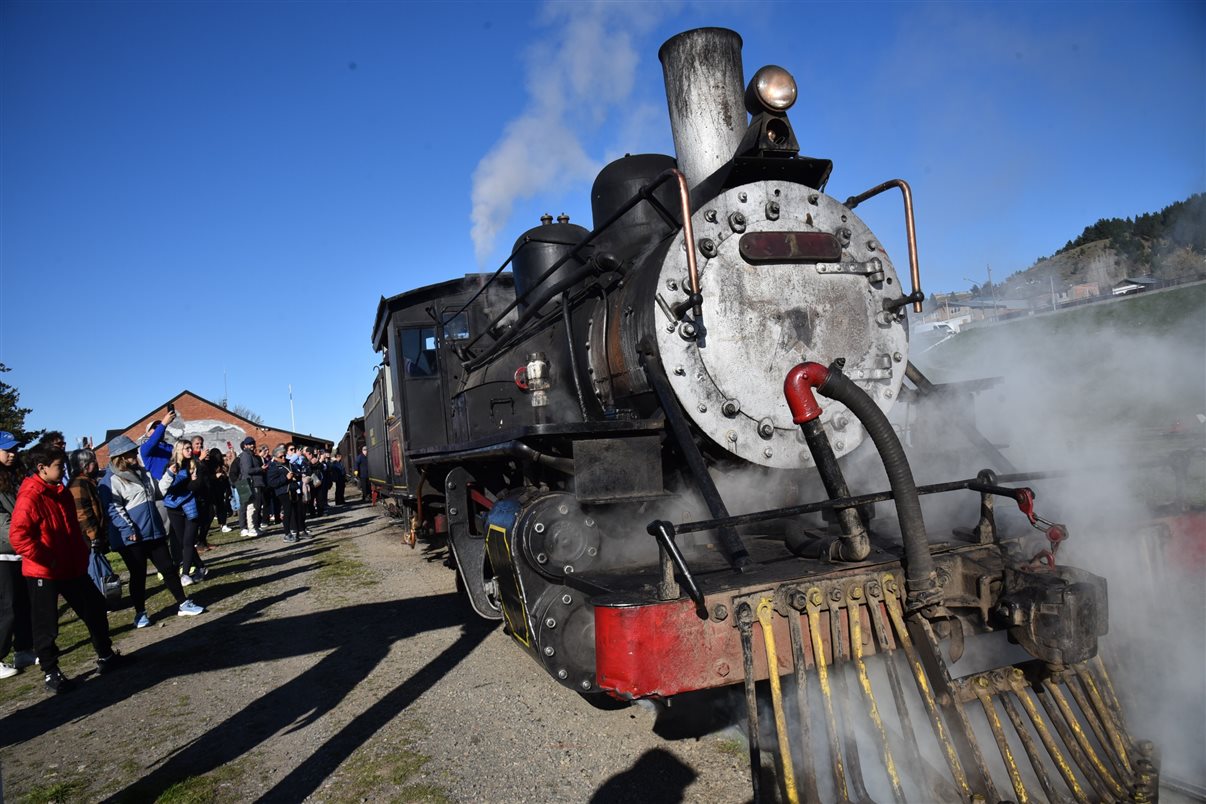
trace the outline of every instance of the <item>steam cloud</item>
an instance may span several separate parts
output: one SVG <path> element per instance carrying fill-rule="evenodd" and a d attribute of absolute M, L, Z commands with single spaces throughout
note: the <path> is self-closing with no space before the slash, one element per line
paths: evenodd
<path fill-rule="evenodd" d="M 1206 682 L 1201 669 L 1206 646 L 1200 620 L 1206 601 L 1206 584 L 1201 557 L 1201 519 L 1176 519 L 1185 504 L 1199 513 L 1206 498 L 1202 459 L 1206 437 L 1199 415 L 1206 414 L 1206 341 L 1199 312 L 1206 301 L 1206 286 L 1198 285 L 967 332 L 917 360 L 933 381 L 949 381 L 1001 375 L 1004 383 L 977 398 L 977 422 L 990 440 L 1002 446 L 1021 471 L 1069 469 L 1070 478 L 1026 483 L 1037 490 L 1036 509 L 1042 516 L 1068 525 L 1071 538 L 1059 552 L 1059 561 L 1103 575 L 1109 583 L 1110 632 L 1100 647 L 1129 713 L 1132 735 L 1154 740 L 1163 753 L 1165 775 L 1195 783 L 1206 777 Z M 1190 455 L 1188 483 L 1178 492 L 1171 467 L 1177 455 Z M 1197 530 L 1188 538 L 1171 538 L 1186 525 Z M 1017 514 L 998 502 L 1002 516 Z"/>
<path fill-rule="evenodd" d="M 534 47 L 526 55 L 528 64 L 526 85 L 527 103 L 522 113 L 507 124 L 502 137 L 480 161 L 473 174 L 471 232 L 478 262 L 487 260 L 517 201 L 530 198 L 545 190 L 591 180 L 602 165 L 602 160 L 591 155 L 578 132 L 597 130 L 605 121 L 610 129 L 631 133 L 650 117 L 650 107 L 631 101 L 639 56 L 634 40 L 648 31 L 665 9 L 624 4 L 592 2 L 571 4 L 550 4 L 544 9 L 542 22 L 549 29 L 545 44 Z"/>

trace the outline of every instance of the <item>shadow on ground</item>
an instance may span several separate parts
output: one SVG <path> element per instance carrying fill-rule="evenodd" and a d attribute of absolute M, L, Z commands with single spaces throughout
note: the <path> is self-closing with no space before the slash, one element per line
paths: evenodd
<path fill-rule="evenodd" d="M 253 601 L 231 613 L 205 619 L 192 628 L 132 652 L 130 665 L 111 675 L 91 677 L 69 695 L 46 698 L 6 717 L 0 746 L 13 746 L 75 719 L 92 715 L 150 688 L 204 672 L 240 673 L 257 663 L 295 656 L 322 655 L 313 666 L 283 685 L 270 690 L 199 737 L 162 755 L 150 747 L 144 765 L 158 765 L 149 774 L 109 797 L 110 801 L 151 801 L 185 777 L 202 775 L 240 758 L 284 729 L 302 728 L 329 713 L 378 666 L 396 642 L 425 631 L 461 626 L 461 633 L 451 645 L 323 743 L 261 798 L 266 801 L 300 801 L 315 791 L 345 759 L 463 659 L 494 629 L 494 624 L 467 618 L 457 594 L 349 606 L 291 617 L 260 619 L 265 611 L 309 589 L 302 587 Z M 264 576 L 224 584 L 216 583 L 197 594 L 197 599 L 228 597 L 251 585 L 264 586 L 311 568 L 304 564 Z M 298 560 L 298 550 L 278 555 L 267 553 L 250 562 L 259 569 Z M 311 557 L 331 548 L 321 543 L 307 545 Z"/>

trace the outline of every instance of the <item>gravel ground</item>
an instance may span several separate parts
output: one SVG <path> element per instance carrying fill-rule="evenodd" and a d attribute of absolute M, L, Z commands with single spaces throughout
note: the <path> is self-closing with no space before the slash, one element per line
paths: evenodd
<path fill-rule="evenodd" d="M 152 599 L 154 627 L 134 632 L 129 608 L 109 616 L 118 647 L 135 659 L 130 666 L 103 678 L 96 676 L 87 639 L 61 640 L 64 668 L 82 682 L 69 695 L 48 696 L 34 671 L 0 683 L 0 758 L 5 793 L 11 801 L 360 801 L 507 802 L 748 801 L 751 792 L 744 748 L 718 716 L 716 699 L 680 701 L 668 711 L 640 706 L 603 712 L 553 682 L 495 626 L 466 616 L 440 551 L 405 547 L 392 521 L 366 506 L 350 506 L 315 524 L 315 539 L 284 546 L 278 532 L 252 539 L 213 536 L 218 549 L 207 555 L 214 577 L 189 590 L 209 611 L 198 618 L 177 618 L 165 592 Z"/>

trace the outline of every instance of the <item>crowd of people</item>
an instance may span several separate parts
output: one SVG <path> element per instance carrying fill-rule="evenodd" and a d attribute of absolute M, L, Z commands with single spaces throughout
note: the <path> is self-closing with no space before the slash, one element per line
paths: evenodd
<path fill-rule="evenodd" d="M 100 673 L 108 672 L 130 659 L 113 648 L 109 632 L 107 601 L 89 573 L 90 553 L 118 553 L 129 572 L 128 599 L 135 629 L 151 625 L 146 586 L 150 563 L 174 600 L 176 616 L 196 616 L 206 611 L 185 591 L 212 574 L 202 555 L 213 549 L 207 538 L 215 523 L 222 533 L 230 533 L 233 516 L 243 537 L 260 537 L 279 525 L 284 543 L 292 544 L 313 536 L 309 521 L 326 513 L 332 488 L 336 505 L 344 505 L 347 476 L 339 454 L 291 444 L 258 445 L 253 437 L 243 439 L 237 452 L 228 441 L 226 451 L 205 448 L 204 436 L 170 439 L 168 430 L 176 415 L 171 409 L 165 418 L 151 423 L 139 443 L 121 434 L 108 443 L 110 463 L 102 474 L 94 450 L 82 449 L 67 453 L 61 432 L 48 432 L 32 447 L 22 452 L 14 435 L 0 430 L 0 680 L 38 664 L 48 690 L 60 694 L 74 685 L 59 669 L 57 640 L 60 597 L 87 627 Z"/>

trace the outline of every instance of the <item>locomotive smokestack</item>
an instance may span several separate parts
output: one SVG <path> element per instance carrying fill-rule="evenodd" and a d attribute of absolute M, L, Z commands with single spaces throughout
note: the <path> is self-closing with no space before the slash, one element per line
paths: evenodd
<path fill-rule="evenodd" d="M 742 39 L 736 32 L 722 28 L 701 28 L 679 34 L 665 42 L 658 52 L 664 72 L 670 118 L 679 169 L 685 174 L 689 186 L 693 188 L 729 161 L 740 144 L 748 123 L 743 98 L 745 86 L 741 57 Z"/>

